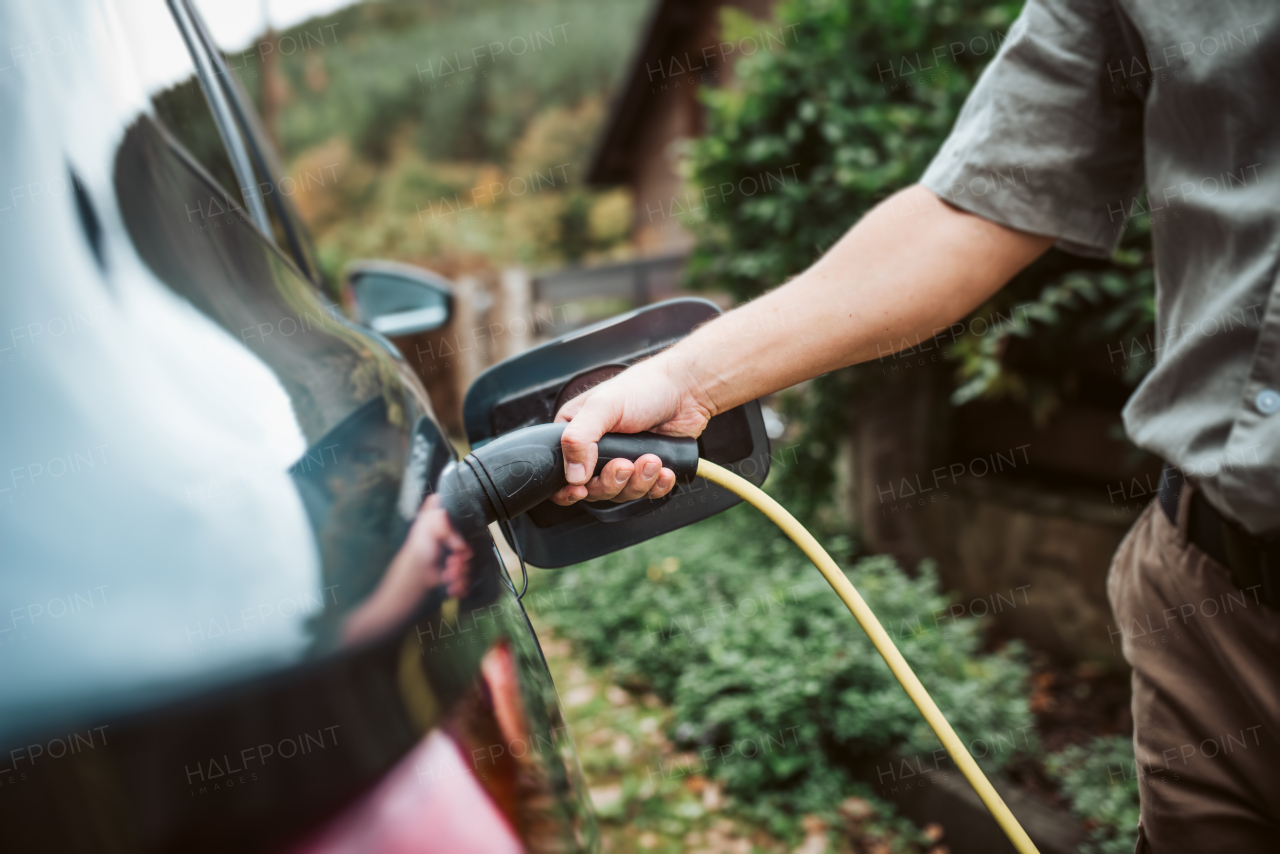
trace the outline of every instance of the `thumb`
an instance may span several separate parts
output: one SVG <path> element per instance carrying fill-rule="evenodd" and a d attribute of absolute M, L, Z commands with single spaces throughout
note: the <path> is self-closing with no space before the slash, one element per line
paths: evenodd
<path fill-rule="evenodd" d="M 597 443 L 601 437 L 618 423 L 621 413 L 621 404 L 609 395 L 597 392 L 588 398 L 566 428 L 562 436 L 562 447 L 565 463 L 565 474 L 569 484 L 584 484 L 589 480 L 594 469 L 598 454 Z"/>

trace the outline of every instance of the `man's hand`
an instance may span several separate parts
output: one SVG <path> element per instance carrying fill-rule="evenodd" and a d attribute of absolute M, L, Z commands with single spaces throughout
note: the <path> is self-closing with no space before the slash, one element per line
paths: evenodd
<path fill-rule="evenodd" d="M 422 505 L 404 543 L 394 556 L 388 568 L 375 589 L 345 620 L 342 630 L 343 641 L 348 644 L 360 642 L 376 637 L 401 623 L 433 588 L 444 585 L 450 597 L 461 598 L 468 594 L 472 572 L 472 551 L 466 540 L 454 527 L 438 496 L 433 494 Z"/>
<path fill-rule="evenodd" d="M 645 454 L 634 462 L 618 459 L 609 462 L 597 477 L 589 477 L 597 462 L 597 442 L 605 433 L 650 431 L 675 436 L 698 436 L 714 413 L 709 404 L 701 400 L 686 383 L 672 376 L 661 355 L 635 366 L 567 402 L 556 416 L 556 422 L 571 422 L 561 438 L 568 484 L 550 499 L 558 504 L 569 505 L 584 498 L 622 502 L 642 497 L 661 498 L 674 487 L 675 475 L 655 454 Z"/>

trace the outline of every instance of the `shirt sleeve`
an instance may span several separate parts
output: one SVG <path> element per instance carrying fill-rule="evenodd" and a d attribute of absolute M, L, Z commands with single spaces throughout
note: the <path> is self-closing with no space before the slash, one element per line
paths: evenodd
<path fill-rule="evenodd" d="M 1125 76 L 1113 82 L 1109 73 L 1130 54 L 1110 0 L 1029 0 L 998 52 L 973 89 L 951 133 L 920 181 L 937 195 L 957 207 L 1013 228 L 1057 238 L 1059 248 L 1078 254 L 1108 258 L 1122 234 L 1127 213 L 1142 183 L 1142 100 L 1124 88 Z"/>

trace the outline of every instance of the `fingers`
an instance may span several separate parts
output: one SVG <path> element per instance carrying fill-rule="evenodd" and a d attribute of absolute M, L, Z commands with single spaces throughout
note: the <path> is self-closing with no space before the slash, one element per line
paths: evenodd
<path fill-rule="evenodd" d="M 464 552 L 470 558 L 470 548 L 466 540 L 454 526 L 438 495 L 432 493 L 424 502 L 414 523 L 414 529 L 420 528 L 437 545 L 442 545 L 454 552 L 460 553 Z"/>
<path fill-rule="evenodd" d="M 570 484 L 562 488 L 551 496 L 550 500 L 554 503 L 564 506 L 569 506 L 587 497 L 587 486 Z"/>
<path fill-rule="evenodd" d="M 624 459 L 614 459 L 605 465 L 598 476 L 591 479 L 586 485 L 589 500 L 598 501 L 615 499 L 634 478 L 633 475 L 636 469 L 636 464 Z"/>
<path fill-rule="evenodd" d="M 657 483 L 652 487 L 647 496 L 649 499 L 658 499 L 668 494 L 676 484 L 676 478 L 672 470 L 665 467 L 661 469 Z"/>
<path fill-rule="evenodd" d="M 617 407 L 604 395 L 594 394 L 584 403 L 575 415 L 571 411 L 571 405 L 576 401 L 570 401 L 557 416 L 558 419 L 567 413 L 573 419 L 565 429 L 562 438 L 566 478 L 570 484 L 586 484 L 594 470 L 598 452 L 596 444 L 602 436 L 618 423 Z"/>
<path fill-rule="evenodd" d="M 629 479 L 620 491 L 611 497 L 616 501 L 627 501 L 646 496 L 656 484 L 660 475 L 662 466 L 660 458 L 653 454 L 644 454 L 635 461 L 631 475 Z"/>
<path fill-rule="evenodd" d="M 645 454 L 633 463 L 623 459 L 612 460 L 603 468 L 599 476 L 593 478 L 585 485 L 567 485 L 550 498 L 554 503 L 567 506 L 581 500 L 625 502 L 639 498 L 657 499 L 667 495 L 675 485 L 675 476 L 671 469 L 662 466 L 660 458 L 653 454 Z"/>

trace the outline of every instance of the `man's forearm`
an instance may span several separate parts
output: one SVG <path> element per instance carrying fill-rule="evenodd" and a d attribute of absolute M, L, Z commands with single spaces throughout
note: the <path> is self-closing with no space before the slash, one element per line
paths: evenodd
<path fill-rule="evenodd" d="M 904 190 L 871 211 L 813 266 L 787 284 L 715 320 L 657 358 L 676 381 L 686 383 L 710 411 L 719 412 L 830 370 L 883 356 L 933 336 L 974 309 L 1050 246 L 1052 238 L 1016 231 L 953 208 L 919 185 Z"/>

